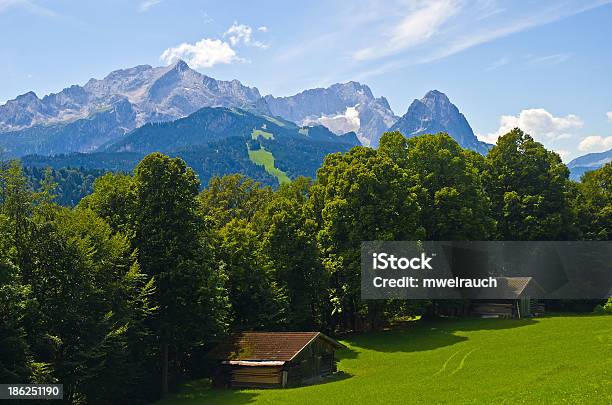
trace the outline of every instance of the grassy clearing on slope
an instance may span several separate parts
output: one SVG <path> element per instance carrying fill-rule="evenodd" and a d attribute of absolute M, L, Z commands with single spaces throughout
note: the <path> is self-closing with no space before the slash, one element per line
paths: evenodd
<path fill-rule="evenodd" d="M 268 116 L 264 115 L 263 117 L 267 120 L 279 126 L 284 127 L 285 125 L 285 123 L 273 117 Z"/>
<path fill-rule="evenodd" d="M 264 138 L 265 139 L 274 139 L 274 137 L 272 133 L 268 132 L 258 129 L 253 129 L 251 136 L 253 140 L 257 140 L 260 136 Z"/>
<path fill-rule="evenodd" d="M 343 341 L 349 348 L 338 352 L 340 373 L 329 382 L 300 388 L 260 390 L 227 390 L 211 389 L 207 381 L 195 381 L 186 385 L 181 393 L 169 397 L 160 404 L 244 404 L 251 403 L 274 404 L 370 404 L 390 403 L 517 404 L 542 404 L 563 403 L 612 404 L 612 316 L 561 316 L 530 320 L 465 319 L 430 322 L 414 322 L 414 326 L 399 330 L 362 334 L 349 337 Z"/>
<path fill-rule="evenodd" d="M 259 165 L 263 165 L 266 171 L 277 178 L 280 184 L 287 183 L 291 181 L 284 171 L 282 171 L 274 166 L 274 157 L 272 153 L 268 151 L 262 147 L 257 150 L 249 150 L 248 152 L 250 160 L 254 163 Z"/>

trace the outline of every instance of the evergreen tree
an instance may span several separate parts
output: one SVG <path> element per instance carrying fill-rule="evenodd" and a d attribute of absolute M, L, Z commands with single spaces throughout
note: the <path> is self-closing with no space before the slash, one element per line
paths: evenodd
<path fill-rule="evenodd" d="M 144 158 L 136 167 L 132 187 L 134 203 L 130 221 L 133 234 L 133 247 L 137 250 L 138 260 L 144 273 L 154 277 L 157 289 L 153 300 L 159 308 L 153 327 L 159 339 L 161 382 L 162 394 L 168 391 L 170 373 L 174 379 L 173 383 L 179 377 L 189 351 L 203 344 L 216 332 L 219 325 L 225 321 L 217 295 L 218 279 L 207 241 L 207 231 L 198 213 L 197 197 L 199 182 L 194 172 L 179 158 L 173 159 L 158 153 L 153 153 Z"/>
<path fill-rule="evenodd" d="M 223 269 L 227 278 L 226 286 L 231 306 L 231 318 L 230 325 L 232 330 L 259 330 L 280 329 L 285 322 L 284 298 L 280 293 L 266 258 L 261 251 L 260 235 L 255 230 L 252 224 L 242 219 L 233 219 L 219 231 L 220 241 L 218 248 L 218 258 L 223 264 Z"/>
<path fill-rule="evenodd" d="M 20 378 L 22 382 L 60 382 L 64 384 L 65 398 L 71 402 L 115 402 L 119 400 L 142 398 L 142 393 L 135 389 L 146 371 L 138 349 L 143 347 L 148 334 L 145 322 L 152 312 L 149 302 L 152 286 L 139 271 L 128 240 L 121 234 L 113 235 L 107 224 L 92 212 L 63 209 L 53 203 L 53 183 L 47 175 L 39 193 L 33 192 L 18 164 L 12 163 L 2 174 L 2 200 L 0 219 L 0 231 L 3 236 L 0 246 L 0 305 L 8 316 L 0 318 L 1 339 L 11 344 L 11 353 L 2 355 L 4 372 Z"/>
<path fill-rule="evenodd" d="M 268 260 L 276 279 L 288 300 L 287 317 L 287 324 L 289 328 L 300 330 L 309 330 L 325 327 L 325 318 L 327 295 L 327 278 L 321 262 L 316 239 L 316 223 L 310 217 L 306 205 L 312 183 L 310 179 L 300 177 L 292 182 L 281 186 L 265 209 L 261 226 L 263 236 L 262 253 Z"/>
<path fill-rule="evenodd" d="M 22 383 L 32 381 L 32 361 L 30 349 L 27 339 L 27 332 L 25 328 L 24 319 L 27 313 L 29 301 L 29 287 L 20 283 L 18 269 L 10 260 L 10 238 L 9 221 L 5 215 L 0 214 L 0 380 L 4 383 Z"/>

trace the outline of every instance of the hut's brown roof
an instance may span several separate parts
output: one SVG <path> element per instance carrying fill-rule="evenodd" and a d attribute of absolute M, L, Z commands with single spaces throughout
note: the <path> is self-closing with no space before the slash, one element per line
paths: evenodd
<path fill-rule="evenodd" d="M 482 288 L 475 298 L 480 299 L 518 299 L 522 297 L 529 297 L 542 298 L 545 294 L 544 290 L 533 277 L 495 277 L 498 283 L 497 288 Z"/>
<path fill-rule="evenodd" d="M 260 361 L 290 361 L 307 346 L 316 339 L 323 339 L 329 344 L 336 348 L 340 348 L 345 347 L 338 342 L 319 332 L 241 332 L 233 335 L 213 349 L 209 355 L 212 359 L 223 360 Z"/>

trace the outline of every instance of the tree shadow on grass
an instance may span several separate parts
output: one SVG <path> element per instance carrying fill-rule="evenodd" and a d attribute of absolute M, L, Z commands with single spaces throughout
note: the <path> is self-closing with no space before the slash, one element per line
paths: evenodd
<path fill-rule="evenodd" d="M 470 318 L 449 318 L 447 319 L 413 321 L 399 328 L 377 332 L 347 335 L 342 339 L 353 347 L 358 347 L 383 352 L 415 352 L 431 350 L 456 344 L 469 339 L 456 333 L 463 331 L 496 330 L 508 329 L 528 326 L 538 323 L 532 319 L 492 319 Z M 357 357 L 358 353 L 352 350 L 343 350 L 338 351 L 338 357 L 342 359 L 349 359 Z"/>
<path fill-rule="evenodd" d="M 172 394 L 157 403 L 157 405 L 195 405 L 206 404 L 241 405 L 253 403 L 260 394 L 252 390 L 225 388 L 212 388 L 210 380 L 204 379 L 191 381 L 181 386 L 179 393 Z M 278 389 L 289 390 L 302 387 L 325 384 L 331 384 L 345 380 L 354 376 L 341 370 L 331 375 L 315 379 L 305 384 L 299 386 L 286 388 L 268 388 L 271 389 Z M 345 350 L 351 351 L 349 348 Z"/>
<path fill-rule="evenodd" d="M 432 323 L 439 323 L 443 327 L 447 325 L 448 328 L 454 331 L 468 331 L 491 330 L 498 330 L 518 328 L 537 324 L 536 318 L 507 319 L 489 318 L 455 318 L 453 323 L 453 319 L 445 319 L 434 321 L 429 321 Z"/>
<path fill-rule="evenodd" d="M 592 312 L 554 312 L 550 311 L 538 316 L 534 319 L 562 318 L 568 318 L 566 317 L 576 318 L 584 318 L 595 317 L 610 316 L 609 314 L 605 314 Z"/>
<path fill-rule="evenodd" d="M 228 389 L 212 388 L 210 380 L 206 379 L 197 380 L 191 381 L 181 386 L 179 393 L 169 395 L 165 398 L 157 403 L 157 405 L 189 405 L 212 404 L 222 404 L 237 405 L 253 403 L 259 394 L 255 392 L 247 392 L 235 389 Z"/>
<path fill-rule="evenodd" d="M 354 376 L 351 374 L 341 370 L 333 373 L 333 374 L 313 379 L 301 385 L 293 387 L 285 388 L 289 390 L 295 388 L 299 388 L 309 386 L 319 385 L 326 384 L 331 384 L 345 380 Z M 347 349 L 345 349 L 351 351 L 353 350 Z"/>
<path fill-rule="evenodd" d="M 343 340 L 347 341 L 352 347 L 356 347 L 383 352 L 414 352 L 432 350 L 441 347 L 449 346 L 467 340 L 466 337 L 455 335 L 447 331 L 440 330 L 406 329 L 402 329 L 351 335 Z M 352 350 L 348 351 L 344 349 L 338 352 L 338 359 L 350 359 L 358 357 L 358 353 Z"/>

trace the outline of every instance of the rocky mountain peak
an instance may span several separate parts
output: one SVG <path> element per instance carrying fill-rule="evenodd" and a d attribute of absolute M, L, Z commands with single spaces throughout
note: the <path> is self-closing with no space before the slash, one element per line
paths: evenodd
<path fill-rule="evenodd" d="M 172 69 L 179 71 L 185 71 L 191 69 L 187 63 L 184 60 L 180 59 L 170 66 L 172 66 Z"/>
<path fill-rule="evenodd" d="M 30 91 L 26 93 L 21 95 L 17 96 L 14 101 L 15 101 L 19 104 L 27 104 L 33 102 L 39 101 L 38 97 L 34 91 Z"/>
<path fill-rule="evenodd" d="M 382 98 L 376 99 L 368 86 L 355 81 L 350 81 L 345 83 L 337 83 L 325 88 L 318 88 L 306 90 L 292 96 L 280 97 L 266 96 L 265 100 L 272 114 L 303 125 L 322 124 L 339 134 L 344 131 L 355 131 L 363 144 L 375 146 L 379 137 L 397 118 L 393 113 L 386 99 Z"/>
<path fill-rule="evenodd" d="M 330 86 L 328 90 L 339 93 L 346 98 L 357 98 L 370 100 L 375 98 L 374 97 L 371 90 L 368 86 L 355 81 L 350 81 L 345 83 L 338 83 Z"/>
<path fill-rule="evenodd" d="M 390 104 L 389 103 L 387 99 L 383 96 L 377 98 L 377 100 L 381 106 L 389 110 L 391 110 Z"/>
<path fill-rule="evenodd" d="M 414 100 L 424 104 L 432 113 L 438 115 L 444 115 L 460 113 L 458 109 L 449 99 L 445 94 L 437 90 L 432 90 L 427 92 L 423 98 L 419 100 Z"/>
<path fill-rule="evenodd" d="M 423 98 L 422 97 L 421 101 L 430 100 L 441 102 L 450 103 L 450 101 L 446 95 L 438 90 L 433 89 L 427 92 Z"/>
<path fill-rule="evenodd" d="M 413 101 L 405 115 L 400 118 L 393 126 L 391 130 L 400 132 L 407 137 L 411 137 L 423 134 L 433 134 L 441 132 L 447 133 L 457 141 L 462 147 L 471 149 L 484 154 L 488 151 L 488 146 L 478 140 L 465 117 L 453 103 L 448 98 L 445 94 L 437 90 L 430 90 L 422 99 Z"/>

